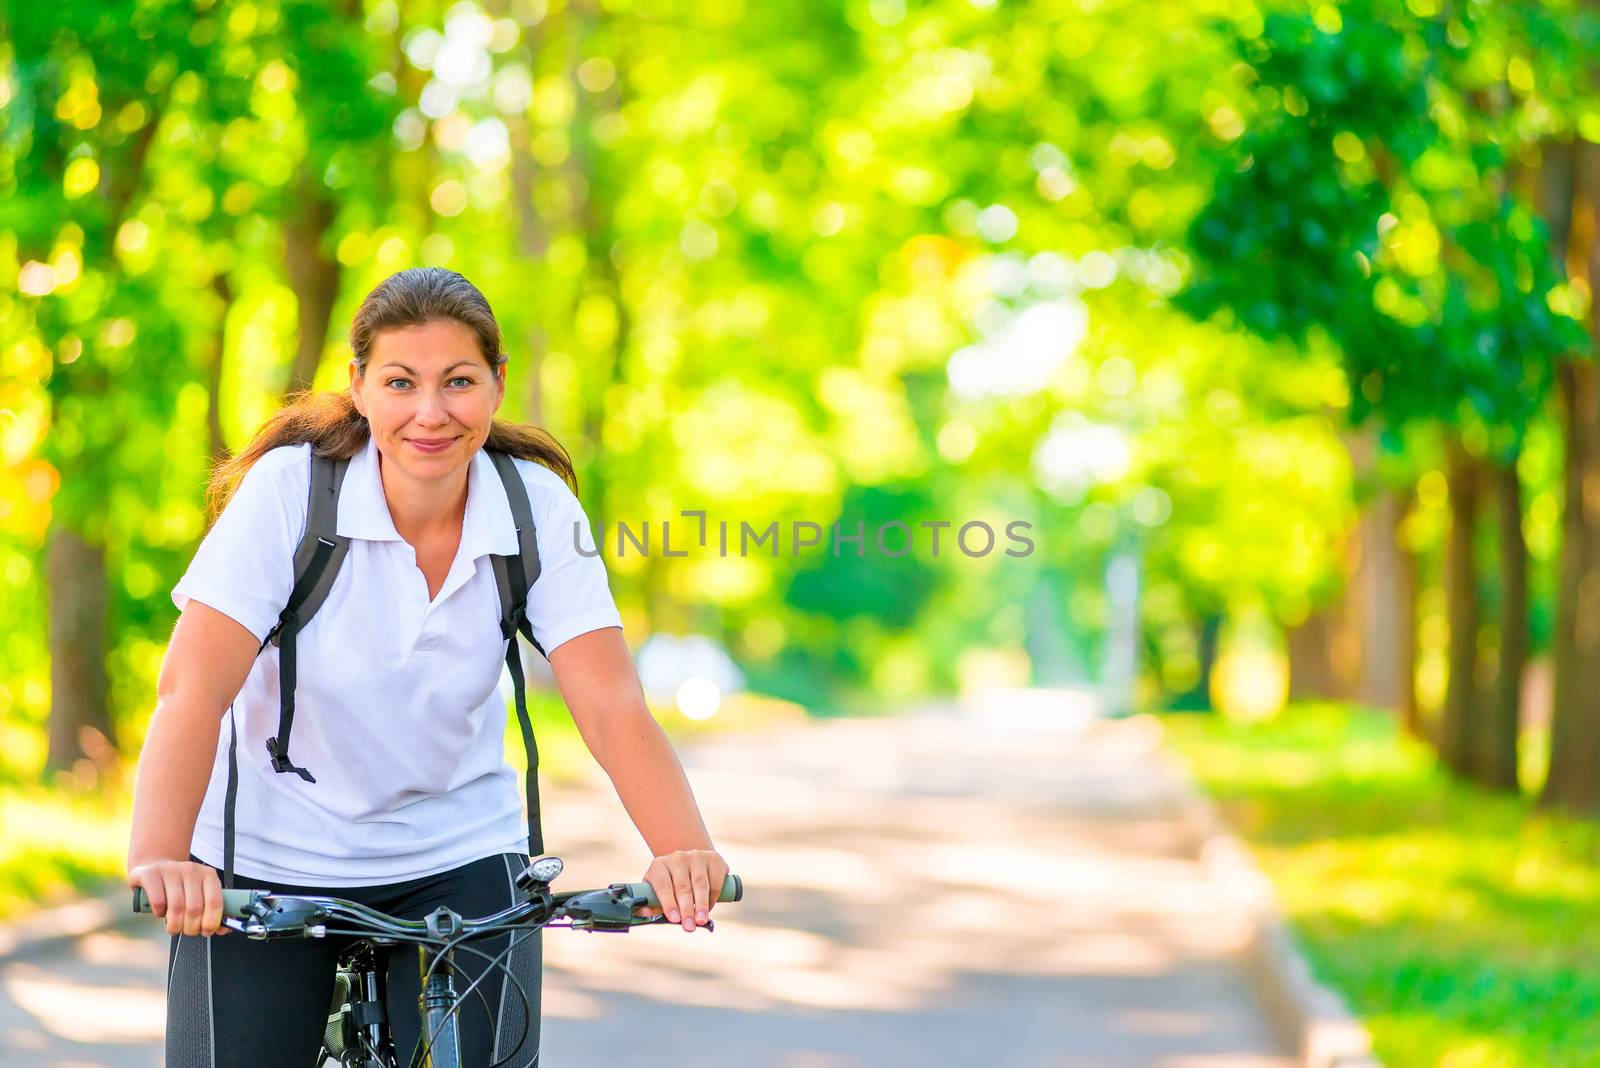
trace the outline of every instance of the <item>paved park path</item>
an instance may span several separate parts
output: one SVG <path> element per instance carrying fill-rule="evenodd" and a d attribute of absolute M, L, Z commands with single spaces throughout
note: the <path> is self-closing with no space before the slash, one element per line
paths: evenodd
<path fill-rule="evenodd" d="M 1291 1068 L 1271 1038 L 1232 959 L 1243 928 L 1190 856 L 1176 821 L 1176 789 L 1153 754 L 1157 731 L 1147 720 L 1105 722 L 1074 714 L 1058 696 L 1020 694 L 977 708 L 934 708 L 900 719 L 832 721 L 712 740 L 682 751 L 718 846 L 748 882 L 747 901 L 717 909 L 715 934 L 656 927 L 622 935 L 548 934 L 543 1061 L 554 1068 L 650 1066 L 828 1068 L 969 1064 L 1063 1068 Z M 48 955 L 0 962 L 0 1066 L 154 1068 L 161 1063 L 165 938 L 137 926 L 91 935 Z M 588 788 L 547 792 L 545 826 L 569 866 L 559 885 L 586 886 L 639 876 L 648 857 L 601 776 Z"/>

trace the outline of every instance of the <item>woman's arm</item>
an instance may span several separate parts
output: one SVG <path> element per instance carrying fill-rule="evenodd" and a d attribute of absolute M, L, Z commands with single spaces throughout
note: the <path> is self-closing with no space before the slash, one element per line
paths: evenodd
<path fill-rule="evenodd" d="M 253 634 L 234 619 L 200 602 L 190 600 L 179 618 L 159 674 L 156 707 L 140 756 L 136 777 L 128 862 L 130 885 L 145 887 L 155 914 L 167 916 L 169 933 L 208 934 L 219 928 L 221 907 L 220 885 L 211 869 L 188 861 L 194 826 L 206 791 L 216 753 L 219 720 L 245 681 L 260 644 Z"/>
<path fill-rule="evenodd" d="M 655 858 L 646 876 L 665 905 L 668 918 L 690 930 L 705 921 L 715 899 L 711 887 L 721 888 L 729 867 L 715 851 L 678 758 L 645 702 L 640 681 L 619 627 L 605 627 L 569 639 L 553 650 L 549 660 L 561 693 L 590 752 L 612 780 L 619 797 Z"/>

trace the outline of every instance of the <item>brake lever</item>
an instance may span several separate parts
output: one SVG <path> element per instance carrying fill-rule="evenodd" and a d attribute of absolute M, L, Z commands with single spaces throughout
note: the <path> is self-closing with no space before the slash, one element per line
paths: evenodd
<path fill-rule="evenodd" d="M 321 938 L 325 935 L 327 917 L 320 906 L 304 903 L 292 907 L 255 901 L 248 907 L 249 917 L 244 919 L 229 917 L 222 922 L 253 940 L 282 940 L 303 937 Z"/>
<path fill-rule="evenodd" d="M 620 930 L 627 930 L 637 926 L 658 925 L 670 925 L 676 927 L 680 924 L 673 923 L 663 912 L 651 917 L 633 917 L 631 923 L 625 928 Z M 714 918 L 708 916 L 704 924 L 698 925 L 698 929 L 703 929 L 708 932 L 714 932 L 715 926 Z"/>
<path fill-rule="evenodd" d="M 663 914 L 635 922 L 639 926 L 650 924 L 665 924 L 680 928 L 680 924 L 674 923 Z M 708 932 L 714 932 L 715 926 L 714 918 L 708 916 L 704 924 L 697 924 L 697 929 L 702 929 Z"/>

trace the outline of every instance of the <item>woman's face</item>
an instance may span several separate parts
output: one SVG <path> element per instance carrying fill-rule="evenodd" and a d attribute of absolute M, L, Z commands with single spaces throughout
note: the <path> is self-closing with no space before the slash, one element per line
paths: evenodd
<path fill-rule="evenodd" d="M 365 374 L 350 361 L 351 391 L 358 410 L 366 417 L 383 460 L 420 482 L 447 478 L 462 470 L 488 437 L 491 422 L 504 397 L 503 371 L 492 370 L 480 348 L 476 334 L 461 322 L 447 320 L 381 331 L 374 339 Z"/>

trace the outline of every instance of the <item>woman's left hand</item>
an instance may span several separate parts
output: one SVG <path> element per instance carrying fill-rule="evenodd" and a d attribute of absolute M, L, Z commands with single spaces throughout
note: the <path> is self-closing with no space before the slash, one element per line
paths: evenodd
<path fill-rule="evenodd" d="M 653 916 L 664 910 L 670 922 L 681 925 L 688 933 L 706 924 L 711 909 L 729 872 L 728 863 L 715 850 L 681 850 L 654 858 L 643 878 L 653 886 L 663 910 L 643 909 L 640 915 Z"/>

